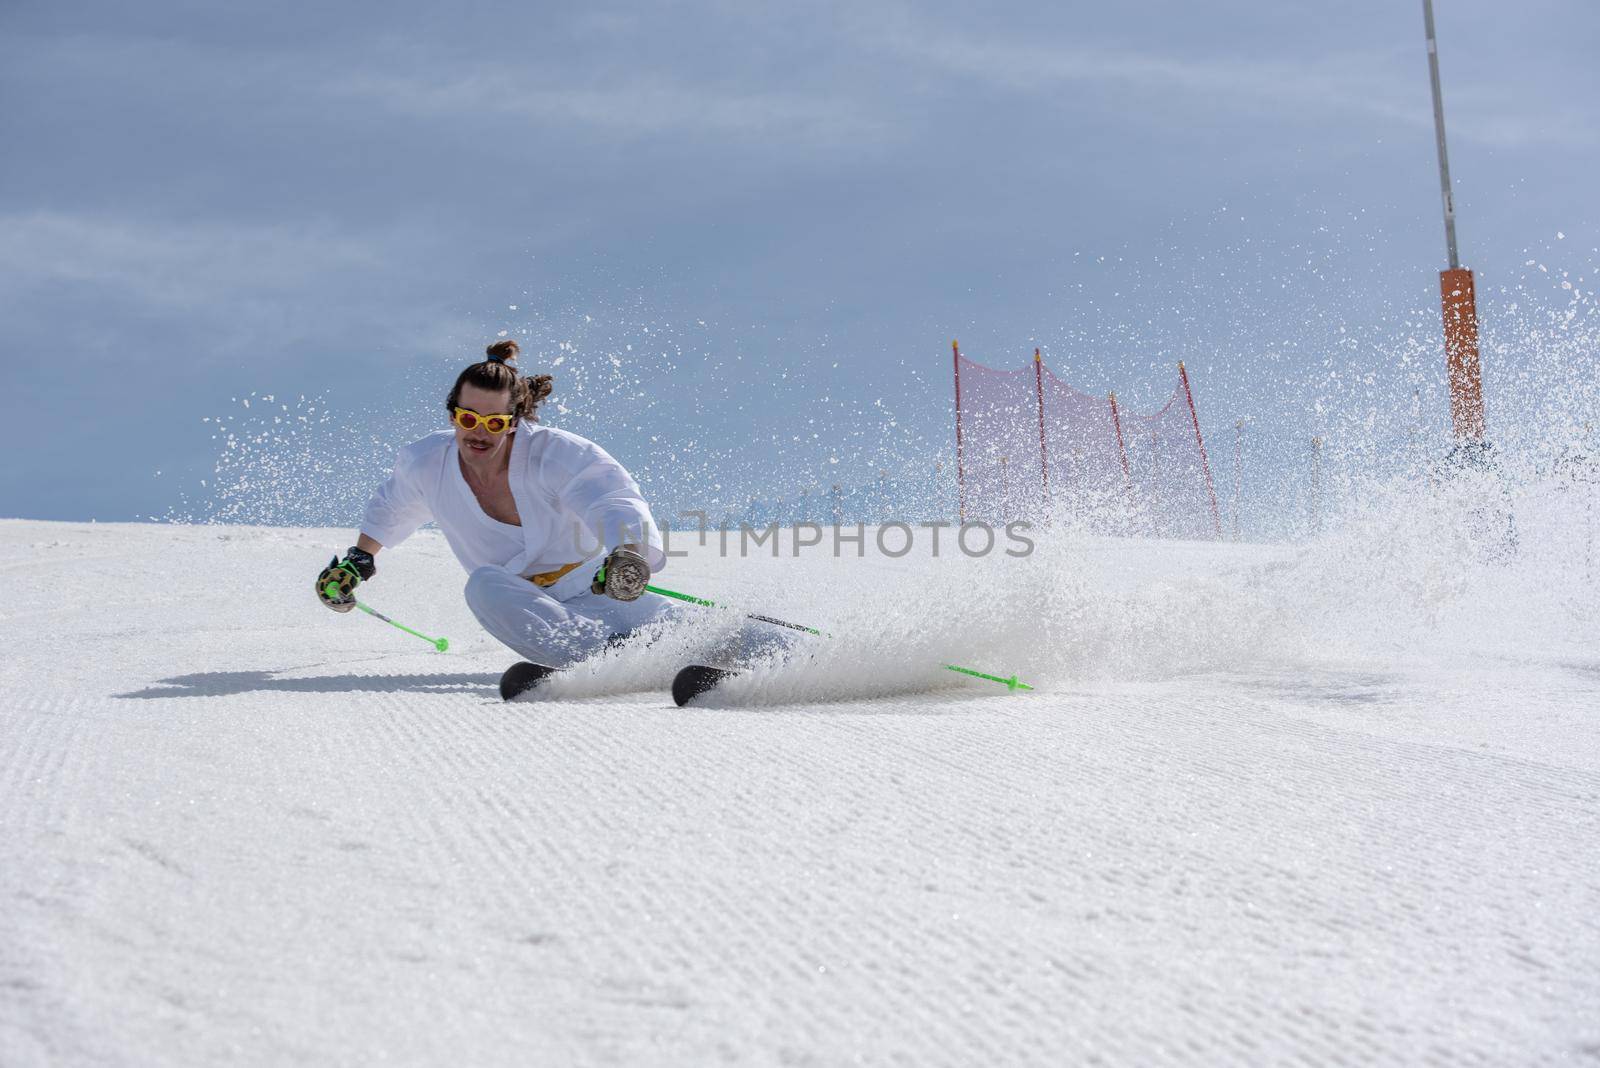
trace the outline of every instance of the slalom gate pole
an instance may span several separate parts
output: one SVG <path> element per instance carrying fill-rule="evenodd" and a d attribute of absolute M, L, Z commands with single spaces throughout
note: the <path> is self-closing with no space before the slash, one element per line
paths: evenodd
<path fill-rule="evenodd" d="M 964 481 L 964 471 L 960 381 L 959 376 L 961 357 L 959 350 L 958 340 L 952 339 L 952 346 L 955 383 L 956 447 L 956 470 L 958 486 L 958 521 L 965 523 L 965 507 L 966 501 Z"/>
<path fill-rule="evenodd" d="M 1041 459 L 1042 489 L 1044 493 L 1047 515 L 1049 510 L 1050 496 L 1044 406 L 1042 391 L 1042 368 L 1041 351 L 1036 346 L 1034 354 L 1034 362 Z"/>
<path fill-rule="evenodd" d="M 1107 394 L 1116 440 L 1121 468 L 1124 475 L 1123 493 L 1124 514 L 1125 522 L 1119 525 L 1130 532 L 1135 524 L 1136 504 L 1130 466 L 1115 392 L 1111 391 Z"/>
<path fill-rule="evenodd" d="M 950 664 L 943 664 L 945 669 L 971 677 L 999 683 L 1006 686 L 1010 691 L 1034 689 L 1029 685 L 1020 681 L 1016 676 L 1004 677 Z M 718 608 L 731 608 L 729 606 L 683 593 L 647 584 L 644 590 L 666 597 L 705 607 Z M 822 637 L 828 636 L 815 628 L 755 613 L 745 613 L 745 618 L 811 634 Z"/>
<path fill-rule="evenodd" d="M 1215 536 L 1220 540 L 1222 536 L 1220 513 L 1210 470 L 1191 389 L 1183 361 L 1179 361 L 1178 366 L 1181 384 L 1188 406 L 1200 456 L 1214 524 Z"/>
<path fill-rule="evenodd" d="M 1114 391 L 1107 394 L 1119 452 L 1119 458 L 1124 475 L 1126 484 L 1131 488 L 1131 471 L 1126 449 L 1117 401 Z"/>
<path fill-rule="evenodd" d="M 357 600 L 354 605 L 363 612 L 389 624 L 394 627 L 407 633 L 423 639 L 431 644 L 440 652 L 445 652 L 448 648 L 448 640 L 444 638 L 432 638 L 408 627 L 375 610 L 363 602 Z M 337 596 L 337 584 L 330 583 L 328 588 L 329 596 Z"/>

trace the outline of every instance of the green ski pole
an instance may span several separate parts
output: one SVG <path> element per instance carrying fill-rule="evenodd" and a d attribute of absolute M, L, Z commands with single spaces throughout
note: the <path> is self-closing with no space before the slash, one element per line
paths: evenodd
<path fill-rule="evenodd" d="M 721 608 L 731 607 L 708 600 L 646 584 L 645 590 L 663 596 L 706 607 Z M 755 613 L 745 613 L 746 618 L 771 624 L 820 636 L 825 636 L 821 630 Z"/>
<path fill-rule="evenodd" d="M 956 665 L 944 664 L 945 669 L 971 677 L 999 683 L 1008 687 L 1010 691 L 1034 689 L 1029 685 L 1021 681 L 1015 676 L 1003 677 Z M 710 600 L 647 584 L 644 590 L 666 597 L 706 607 L 719 608 L 731 607 Z M 755 613 L 745 613 L 745 618 L 825 637 L 819 629 Z M 604 582 L 604 568 L 595 576 L 599 582 Z"/>
<path fill-rule="evenodd" d="M 408 627 L 375 610 L 363 602 L 356 600 L 354 605 L 365 613 L 385 622 L 402 631 L 420 638 L 430 643 L 440 652 L 445 652 L 448 647 L 448 640 L 444 638 L 432 638 Z M 330 599 L 338 597 L 338 583 L 329 583 L 325 589 Z"/>

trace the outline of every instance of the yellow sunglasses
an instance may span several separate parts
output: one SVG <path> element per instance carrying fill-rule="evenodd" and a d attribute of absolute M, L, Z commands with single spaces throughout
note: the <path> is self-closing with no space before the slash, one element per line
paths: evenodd
<path fill-rule="evenodd" d="M 475 411 L 461 407 L 454 407 L 453 423 L 464 431 L 471 431 L 481 427 L 490 434 L 498 435 L 510 430 L 514 423 L 513 413 L 481 414 Z"/>

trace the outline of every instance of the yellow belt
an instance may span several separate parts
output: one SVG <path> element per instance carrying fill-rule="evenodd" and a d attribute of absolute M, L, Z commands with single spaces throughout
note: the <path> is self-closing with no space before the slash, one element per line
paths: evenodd
<path fill-rule="evenodd" d="M 583 562 L 579 561 L 565 565 L 555 570 L 527 576 L 528 580 L 540 587 L 548 587 L 553 585 L 559 580 L 578 567 L 582 566 Z"/>

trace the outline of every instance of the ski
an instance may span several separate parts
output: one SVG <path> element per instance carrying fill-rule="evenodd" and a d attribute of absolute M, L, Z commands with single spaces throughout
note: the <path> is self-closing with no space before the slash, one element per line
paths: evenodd
<path fill-rule="evenodd" d="M 502 674 L 499 684 L 499 691 L 503 701 L 509 702 L 536 688 L 542 681 L 556 672 L 555 668 L 524 661 L 514 664 Z"/>
<path fill-rule="evenodd" d="M 738 673 L 733 670 L 704 665 L 694 664 L 681 669 L 674 678 L 671 689 L 672 696 L 677 706 L 682 707 L 691 701 L 715 688 L 722 680 Z"/>

